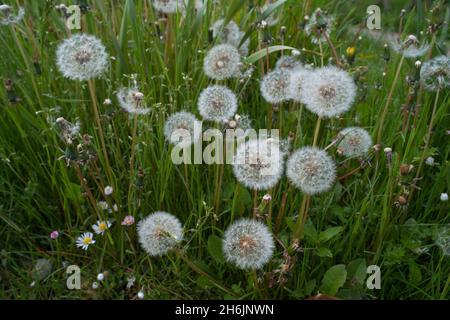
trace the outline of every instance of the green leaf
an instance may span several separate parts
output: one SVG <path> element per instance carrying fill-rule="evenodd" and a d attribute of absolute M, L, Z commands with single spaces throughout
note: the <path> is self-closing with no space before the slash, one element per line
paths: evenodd
<path fill-rule="evenodd" d="M 321 289 L 320 287 L 321 292 L 334 296 L 338 291 L 344 284 L 346 280 L 347 274 L 346 268 L 344 264 L 340 264 L 334 266 L 327 270 L 322 280 Z"/>
<path fill-rule="evenodd" d="M 324 242 L 326 242 L 330 240 L 334 237 L 338 235 L 343 229 L 342 227 L 333 227 L 324 231 L 319 234 L 319 241 Z"/>
<path fill-rule="evenodd" d="M 365 259 L 362 258 L 351 261 L 347 266 L 348 278 L 349 281 L 355 281 L 359 284 L 363 284 L 367 276 L 366 271 L 367 271 L 367 267 Z"/>
<path fill-rule="evenodd" d="M 287 46 L 279 45 L 275 45 L 277 46 L 273 46 L 266 48 L 262 49 L 254 53 L 245 59 L 245 63 L 252 64 L 261 59 L 265 57 L 269 54 L 283 50 L 295 50 L 295 48 Z"/>
<path fill-rule="evenodd" d="M 222 239 L 215 235 L 210 235 L 212 236 L 209 236 L 207 245 L 209 254 L 212 256 L 215 261 L 221 264 L 225 262 L 222 251 Z"/>
<path fill-rule="evenodd" d="M 320 257 L 323 257 L 332 258 L 332 253 L 330 249 L 324 247 L 320 247 L 317 251 L 317 255 Z"/>
<path fill-rule="evenodd" d="M 316 229 L 312 223 L 311 220 L 308 220 L 304 228 L 304 233 L 306 238 L 311 241 L 316 242 L 318 241 L 318 234 Z"/>

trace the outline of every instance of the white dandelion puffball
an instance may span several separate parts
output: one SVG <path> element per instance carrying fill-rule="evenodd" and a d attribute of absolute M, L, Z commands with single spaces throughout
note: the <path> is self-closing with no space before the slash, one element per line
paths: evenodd
<path fill-rule="evenodd" d="M 293 56 L 286 55 L 279 58 L 276 63 L 276 68 L 279 69 L 293 70 L 297 68 L 302 66 L 302 64 L 297 57 Z"/>
<path fill-rule="evenodd" d="M 207 76 L 213 79 L 218 80 L 222 80 L 233 77 L 237 76 L 239 74 L 240 60 L 240 55 L 237 49 L 233 46 L 229 44 L 219 44 L 221 45 L 214 46 L 207 54 L 204 60 L 204 71 Z"/>
<path fill-rule="evenodd" d="M 144 95 L 136 88 L 121 88 L 117 93 L 117 98 L 120 105 L 123 110 L 131 114 L 144 115 L 149 113 L 152 110 L 146 106 L 144 100 Z"/>
<path fill-rule="evenodd" d="M 430 46 L 426 43 L 420 44 L 417 38 L 413 35 L 409 35 L 406 39 L 402 41 L 399 37 L 395 37 L 391 36 L 389 40 L 390 45 L 393 50 L 407 58 L 416 58 L 421 56 L 425 54 L 429 50 Z"/>
<path fill-rule="evenodd" d="M 347 157 L 362 156 L 366 154 L 369 150 L 373 144 L 372 139 L 369 133 L 365 130 L 361 128 L 357 127 L 349 127 L 344 129 L 339 132 L 338 137 L 340 141 L 338 144 L 338 149 L 343 155 Z"/>
<path fill-rule="evenodd" d="M 238 146 L 233 162 L 233 171 L 237 180 L 245 186 L 252 189 L 261 190 L 265 190 L 269 189 L 278 183 L 283 173 L 284 161 L 284 155 L 277 140 L 263 139 L 255 139 L 243 143 Z"/>
<path fill-rule="evenodd" d="M 77 34 L 68 39 L 64 40 L 58 47 L 56 54 L 57 58 L 57 64 L 60 71 L 66 78 L 82 81 L 98 77 L 104 73 L 108 65 L 108 59 L 109 57 L 104 46 L 101 41 L 94 36 L 83 34 Z"/>
<path fill-rule="evenodd" d="M 139 241 L 143 249 L 151 256 L 160 256 L 165 254 L 176 246 L 176 245 L 183 240 L 183 228 L 181 222 L 174 216 L 165 212 L 155 212 L 144 219 L 139 223 L 137 228 L 138 230 Z"/>
<path fill-rule="evenodd" d="M 221 122 L 225 121 L 233 117 L 237 110 L 237 99 L 235 93 L 225 86 L 219 85 L 212 85 L 203 90 L 200 95 L 198 102 L 198 108 L 201 115 L 204 119 L 212 121 Z"/>
<path fill-rule="evenodd" d="M 180 3 L 184 0 L 152 0 L 153 7 L 159 12 L 167 14 L 171 14 L 176 13 L 182 3 Z"/>
<path fill-rule="evenodd" d="M 303 85 L 302 96 L 302 101 L 305 105 L 307 109 L 321 117 L 332 117 L 340 115 L 350 109 L 355 100 L 357 88 L 352 77 L 345 71 L 332 66 L 315 69 Z"/>
<path fill-rule="evenodd" d="M 325 33 L 328 37 L 330 35 L 334 22 L 334 17 L 330 16 L 324 12 L 318 7 L 312 15 L 305 26 L 305 31 L 307 35 L 311 37 L 311 41 L 314 43 L 325 42 L 326 40 Z"/>
<path fill-rule="evenodd" d="M 238 26 L 235 22 L 231 20 L 226 26 L 223 27 L 224 19 L 220 19 L 214 23 L 213 28 L 212 26 L 213 37 L 218 39 L 221 43 L 227 43 L 236 46 L 239 44 L 241 37 L 241 33 Z"/>
<path fill-rule="evenodd" d="M 431 91 L 435 91 L 443 89 L 450 86 L 450 58 L 446 56 L 438 56 L 422 64 L 420 72 L 420 76 L 421 80 L 424 85 L 425 89 Z"/>
<path fill-rule="evenodd" d="M 336 176 L 336 169 L 333 159 L 324 151 L 315 147 L 305 147 L 298 150 L 292 154 L 287 163 L 286 175 L 293 184 L 303 192 L 309 195 L 314 195 L 328 191 L 334 183 Z"/>
<path fill-rule="evenodd" d="M 272 104 L 277 104 L 282 102 L 288 100 L 288 91 L 290 80 L 290 73 L 282 69 L 276 69 L 272 71 L 265 75 L 261 82 L 260 89 L 262 95 L 266 101 Z"/>
<path fill-rule="evenodd" d="M 249 269 L 253 270 L 262 268 L 265 264 L 269 262 L 273 254 L 275 245 L 274 244 L 273 236 L 266 225 L 255 220 L 243 218 L 230 225 L 225 232 L 222 247 L 224 255 L 227 261 L 235 265 L 241 269 Z"/>
<path fill-rule="evenodd" d="M 183 147 L 187 147 L 191 145 L 200 138 L 201 132 L 201 122 L 191 113 L 182 111 L 174 114 L 169 117 L 166 121 L 164 129 L 164 134 L 167 141 L 172 144 L 177 144 Z"/>
<path fill-rule="evenodd" d="M 306 82 L 310 81 L 312 73 L 309 69 L 298 67 L 290 72 L 290 77 L 288 91 L 288 97 L 293 100 L 297 102 L 303 102 L 303 88 Z"/>
<path fill-rule="evenodd" d="M 1 4 L 0 7 L 0 25 L 5 25 L 3 26 L 9 25 L 16 24 L 22 20 L 24 18 L 25 14 L 25 10 L 21 7 L 20 6 L 16 15 L 13 14 L 10 6 L 5 4 Z"/>

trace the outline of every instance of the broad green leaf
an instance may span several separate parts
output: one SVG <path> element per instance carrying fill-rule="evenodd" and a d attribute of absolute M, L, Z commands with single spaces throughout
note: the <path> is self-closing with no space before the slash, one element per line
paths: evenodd
<path fill-rule="evenodd" d="M 272 46 L 267 48 L 262 49 L 254 53 L 245 59 L 245 63 L 252 64 L 261 59 L 265 57 L 269 54 L 283 50 L 295 50 L 295 48 L 289 46 L 277 45 L 276 46 Z"/>
<path fill-rule="evenodd" d="M 348 278 L 349 281 L 355 281 L 359 284 L 363 284 L 367 276 L 366 272 L 367 268 L 366 261 L 362 258 L 351 261 L 347 266 Z"/>
<path fill-rule="evenodd" d="M 342 227 L 333 227 L 324 231 L 319 234 L 319 241 L 324 242 L 326 242 L 330 240 L 334 237 L 338 235 L 343 229 Z"/>
<path fill-rule="evenodd" d="M 317 255 L 320 257 L 324 257 L 331 258 L 333 256 L 331 250 L 327 248 L 323 247 L 320 247 L 317 251 Z"/>
<path fill-rule="evenodd" d="M 335 296 L 338 291 L 344 284 L 346 280 L 347 274 L 346 268 L 344 264 L 340 264 L 334 266 L 327 270 L 322 280 L 321 288 L 319 289 L 322 291 L 320 292 Z"/>
<path fill-rule="evenodd" d="M 219 263 L 223 263 L 225 262 L 222 251 L 222 239 L 215 235 L 211 235 L 208 239 L 208 243 L 207 245 L 209 254 Z"/>
<path fill-rule="evenodd" d="M 311 241 L 316 242 L 318 241 L 318 234 L 316 229 L 312 223 L 311 220 L 308 220 L 304 228 L 304 233 L 306 238 Z"/>

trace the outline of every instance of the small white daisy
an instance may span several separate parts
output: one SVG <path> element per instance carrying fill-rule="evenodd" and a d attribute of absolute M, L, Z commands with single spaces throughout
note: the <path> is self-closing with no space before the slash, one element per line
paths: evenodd
<path fill-rule="evenodd" d="M 87 232 L 78 237 L 76 242 L 76 246 L 82 248 L 83 250 L 87 250 L 88 249 L 90 245 L 95 244 L 95 241 L 91 232 Z"/>
<path fill-rule="evenodd" d="M 113 187 L 111 186 L 106 186 L 104 189 L 104 194 L 107 196 L 111 195 L 113 192 Z"/>
<path fill-rule="evenodd" d="M 103 235 L 105 231 L 111 227 L 112 223 L 109 221 L 97 221 L 97 224 L 92 225 L 92 227 L 95 233 L 98 234 Z"/>

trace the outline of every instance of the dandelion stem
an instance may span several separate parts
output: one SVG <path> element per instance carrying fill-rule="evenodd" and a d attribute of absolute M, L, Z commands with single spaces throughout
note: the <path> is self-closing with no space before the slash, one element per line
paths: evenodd
<path fill-rule="evenodd" d="M 392 100 L 394 90 L 398 81 L 401 69 L 404 59 L 404 55 L 402 55 L 399 63 L 397 67 L 396 73 L 392 84 L 385 104 L 383 108 L 379 123 L 378 130 L 377 139 L 377 143 L 378 145 L 381 141 L 382 135 L 384 127 L 384 121 L 386 117 L 388 110 L 388 108 Z"/>
<path fill-rule="evenodd" d="M 342 65 L 339 58 L 336 50 L 331 40 L 326 32 L 323 33 L 323 34 L 329 45 L 332 51 L 334 57 L 336 61 L 336 65 L 339 67 L 342 67 Z"/>
<path fill-rule="evenodd" d="M 258 196 L 258 192 L 255 188 L 253 191 L 253 218 L 256 218 L 258 214 L 258 205 L 257 200 Z"/>
<path fill-rule="evenodd" d="M 316 124 L 314 135 L 313 141 L 313 145 L 314 147 L 317 146 L 319 133 L 320 131 L 321 121 L 321 117 L 318 117 Z"/>

